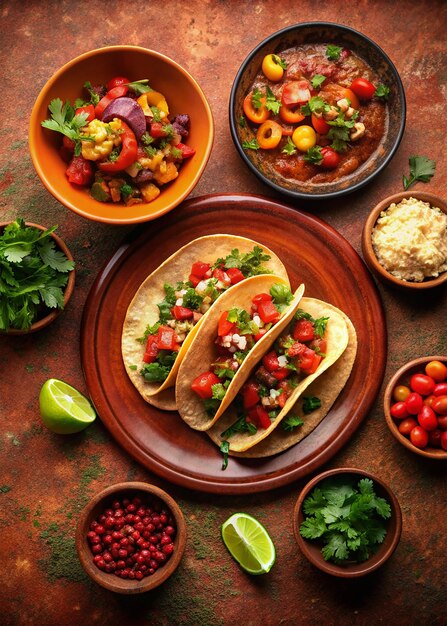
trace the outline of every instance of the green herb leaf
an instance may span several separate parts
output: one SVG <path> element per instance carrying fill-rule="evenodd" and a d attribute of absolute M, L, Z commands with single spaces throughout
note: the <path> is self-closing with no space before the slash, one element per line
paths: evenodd
<path fill-rule="evenodd" d="M 374 96 L 382 99 L 387 100 L 389 96 L 390 92 L 390 88 L 382 84 L 379 84 L 376 89 Z"/>
<path fill-rule="evenodd" d="M 165 294 L 165 298 L 157 306 L 159 309 L 159 320 L 163 325 L 167 320 L 172 319 L 171 309 L 174 306 L 177 299 L 175 295 L 175 291 L 173 287 L 165 282 L 164 286 Z"/>
<path fill-rule="evenodd" d="M 321 146 L 317 145 L 308 150 L 304 156 L 304 160 L 307 162 L 318 165 L 322 162 L 323 158 L 323 156 L 321 152 Z"/>
<path fill-rule="evenodd" d="M 313 88 L 315 89 L 319 89 L 326 79 L 327 77 L 323 75 L 319 74 L 315 74 L 310 81 Z"/>
<path fill-rule="evenodd" d="M 331 44 L 327 46 L 326 51 L 326 57 L 330 60 L 334 61 L 338 61 L 339 60 L 342 49 L 343 48 Z"/>
<path fill-rule="evenodd" d="M 120 187 L 120 191 L 124 199 L 132 195 L 134 191 L 133 187 L 130 185 L 126 183 Z"/>
<path fill-rule="evenodd" d="M 299 416 L 295 415 L 288 415 L 287 417 L 283 419 L 281 423 L 282 427 L 286 432 L 290 432 L 294 430 L 296 428 L 304 424 L 303 420 Z"/>
<path fill-rule="evenodd" d="M 141 79 L 143 80 L 134 81 L 132 82 L 127 84 L 127 85 L 131 91 L 138 95 L 141 95 L 145 93 L 153 91 L 153 90 L 148 84 L 148 79 Z"/>
<path fill-rule="evenodd" d="M 295 154 L 297 151 L 295 144 L 292 141 L 290 137 L 287 137 L 287 140 L 281 152 L 286 154 L 290 156 L 291 155 Z"/>
<path fill-rule="evenodd" d="M 91 83 L 88 81 L 84 83 L 84 88 L 89 92 L 90 98 L 90 103 L 94 105 L 95 106 L 99 103 L 100 99 L 100 96 L 93 89 Z M 75 107 L 79 109 L 79 106 L 85 106 L 83 105 L 78 105 L 75 101 Z"/>
<path fill-rule="evenodd" d="M 241 254 L 238 249 L 233 249 L 227 257 L 218 259 L 214 265 L 213 268 L 219 267 L 222 263 L 225 269 L 233 268 L 237 268 L 243 273 L 245 277 L 249 277 L 261 274 L 268 274 L 272 272 L 265 268 L 262 264 L 270 260 L 270 255 L 266 254 L 260 246 L 255 246 L 251 251 Z"/>
<path fill-rule="evenodd" d="M 74 109 L 69 102 L 62 103 L 61 99 L 58 98 L 51 101 L 49 108 L 51 114 L 51 118 L 41 122 L 42 127 L 58 132 L 66 136 L 70 139 L 75 142 L 75 154 L 79 155 L 81 150 L 81 140 L 89 140 L 94 139 L 81 136 L 80 129 L 87 124 L 88 113 L 84 112 L 76 115 Z"/>
<path fill-rule="evenodd" d="M 322 113 L 326 112 L 330 109 L 330 105 L 329 105 L 319 96 L 313 96 L 305 105 L 301 106 L 301 111 L 303 115 L 310 115 L 313 113 Z"/>
<path fill-rule="evenodd" d="M 222 467 L 222 471 L 226 469 L 228 465 L 228 457 L 229 449 L 230 445 L 228 441 L 223 441 L 220 446 L 220 450 L 223 455 Z"/>
<path fill-rule="evenodd" d="M 281 284 L 273 284 L 269 292 L 272 297 L 275 305 L 279 312 L 281 312 L 291 303 L 293 299 L 293 295 L 290 289 L 287 285 Z"/>
<path fill-rule="evenodd" d="M 261 97 L 262 99 L 262 92 L 257 88 L 253 90 L 251 100 L 253 107 L 257 110 L 261 108 L 262 104 Z"/>
<path fill-rule="evenodd" d="M 278 55 L 272 54 L 272 60 L 284 70 L 286 70 L 288 66 L 288 64 L 285 60 L 280 58 Z"/>
<path fill-rule="evenodd" d="M 242 114 L 239 118 L 239 125 L 241 128 L 245 128 L 246 126 L 246 119 Z"/>
<path fill-rule="evenodd" d="M 323 317 L 316 319 L 314 322 L 314 334 L 318 337 L 322 338 L 325 332 L 327 325 L 328 322 L 330 318 L 328 317 Z"/>
<path fill-rule="evenodd" d="M 243 415 L 228 428 L 221 433 L 220 437 L 225 440 L 229 439 L 232 436 L 237 433 L 246 432 L 249 434 L 256 434 L 257 430 L 256 426 L 252 423 L 247 421 L 246 417 L 247 416 Z"/>
<path fill-rule="evenodd" d="M 258 142 L 256 138 L 252 138 L 254 139 L 243 141 L 242 146 L 243 149 L 248 150 L 258 150 L 260 147 Z"/>
<path fill-rule="evenodd" d="M 314 396 L 310 396 L 312 397 L 303 397 L 304 402 L 303 403 L 303 413 L 308 414 L 312 412 L 316 409 L 321 407 L 321 401 L 318 397 Z"/>
<path fill-rule="evenodd" d="M 273 114 L 278 115 L 279 111 L 281 107 L 281 101 L 277 99 L 272 91 L 268 85 L 266 87 L 266 108 L 271 111 L 272 111 Z"/>
<path fill-rule="evenodd" d="M 429 182 L 435 173 L 435 161 L 425 156 L 414 156 L 409 157 L 410 173 L 409 179 L 404 174 L 403 179 L 403 185 L 405 190 L 406 190 L 417 181 L 425 182 Z"/>

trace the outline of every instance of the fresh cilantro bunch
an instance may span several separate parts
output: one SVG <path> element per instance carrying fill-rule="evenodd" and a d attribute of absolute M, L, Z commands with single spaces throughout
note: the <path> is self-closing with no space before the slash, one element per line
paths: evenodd
<path fill-rule="evenodd" d="M 49 108 L 51 114 L 51 118 L 41 122 L 42 127 L 61 133 L 70 139 L 75 143 L 75 148 L 74 152 L 75 156 L 79 156 L 81 152 L 82 146 L 81 141 L 94 141 L 94 138 L 81 135 L 81 129 L 88 124 L 88 113 L 83 112 L 76 115 L 75 110 L 67 100 L 64 104 L 61 99 L 58 98 L 51 101 Z"/>
<path fill-rule="evenodd" d="M 256 275 L 273 273 L 262 265 L 262 264 L 270 260 L 270 255 L 266 254 L 260 246 L 255 246 L 250 252 L 242 253 L 237 249 L 233 249 L 227 257 L 217 259 L 217 260 L 213 267 L 215 268 L 223 265 L 226 269 L 233 268 L 239 268 L 246 278 Z"/>
<path fill-rule="evenodd" d="M 320 488 L 315 488 L 303 502 L 303 511 L 306 517 L 300 527 L 300 534 L 307 539 L 319 539 L 323 544 L 322 553 L 325 560 L 329 560 L 338 564 L 348 561 L 364 562 L 375 552 L 379 544 L 383 542 L 386 535 L 386 519 L 391 518 L 391 507 L 385 499 L 376 495 L 373 481 L 366 478 L 359 480 L 357 485 L 345 478 L 337 477 L 323 481 Z"/>
<path fill-rule="evenodd" d="M 57 229 L 57 225 L 45 231 L 26 226 L 23 219 L 19 218 L 6 227 L 0 237 L 0 330 L 7 330 L 11 328 L 28 330 L 44 308 L 64 308 L 64 288 L 68 281 L 68 272 L 74 268 L 74 263 L 66 258 L 64 253 L 56 248 L 55 240 L 50 236 Z"/>

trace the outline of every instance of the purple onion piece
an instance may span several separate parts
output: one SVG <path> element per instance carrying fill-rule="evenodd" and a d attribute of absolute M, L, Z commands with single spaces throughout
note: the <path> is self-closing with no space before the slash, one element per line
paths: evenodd
<path fill-rule="evenodd" d="M 115 118 L 118 118 L 125 122 L 132 129 L 139 141 L 146 130 L 146 120 L 142 109 L 136 101 L 128 97 L 121 97 L 113 100 L 105 109 L 102 116 L 102 121 L 107 123 L 111 121 Z"/>
<path fill-rule="evenodd" d="M 147 169 L 142 169 L 144 170 L 140 170 L 134 180 L 137 185 L 145 183 L 153 179 L 153 173 L 151 170 Z"/>

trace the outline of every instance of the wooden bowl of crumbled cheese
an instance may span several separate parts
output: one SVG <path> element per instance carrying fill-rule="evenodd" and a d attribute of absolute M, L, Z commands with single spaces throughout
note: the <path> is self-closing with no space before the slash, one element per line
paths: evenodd
<path fill-rule="evenodd" d="M 390 196 L 381 201 L 371 212 L 364 226 L 362 238 L 362 249 L 364 258 L 371 271 L 380 279 L 393 286 L 410 289 L 424 289 L 436 287 L 447 281 L 447 201 L 431 193 L 415 191 L 407 191 Z"/>

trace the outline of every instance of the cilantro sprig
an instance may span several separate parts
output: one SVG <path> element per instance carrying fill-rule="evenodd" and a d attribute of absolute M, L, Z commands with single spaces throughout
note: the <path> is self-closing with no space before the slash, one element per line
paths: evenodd
<path fill-rule="evenodd" d="M 67 100 L 64 104 L 60 98 L 53 99 L 48 107 L 51 114 L 51 118 L 41 122 L 42 127 L 58 132 L 66 136 L 75 143 L 75 148 L 74 152 L 75 156 L 79 156 L 81 152 L 82 146 L 81 141 L 94 141 L 94 138 L 81 135 L 81 130 L 87 123 L 88 113 L 85 112 L 75 115 L 75 110 Z"/>
<path fill-rule="evenodd" d="M 319 89 L 326 80 L 327 78 L 326 76 L 319 74 L 315 74 L 311 79 L 311 84 L 314 89 Z"/>
<path fill-rule="evenodd" d="M 334 61 L 338 61 L 340 57 L 343 48 L 332 44 L 329 44 L 326 49 L 326 56 L 329 60 Z"/>
<path fill-rule="evenodd" d="M 244 150 L 250 149 L 251 150 L 258 150 L 260 147 L 258 142 L 256 138 L 254 138 L 250 140 L 243 141 L 242 146 Z"/>
<path fill-rule="evenodd" d="M 74 263 L 68 259 L 62 251 L 58 250 L 51 234 L 56 230 L 57 225 L 45 231 L 31 227 L 27 227 L 23 219 L 19 218 L 7 226 L 0 237 L 0 330 L 12 328 L 27 330 L 37 318 L 42 306 L 51 309 L 64 307 L 64 288 L 68 281 L 68 272 L 74 268 Z"/>
<path fill-rule="evenodd" d="M 227 269 L 232 268 L 236 268 L 241 270 L 245 277 L 249 277 L 261 274 L 273 273 L 262 265 L 271 259 L 270 255 L 266 254 L 260 246 L 255 246 L 252 250 L 246 253 L 242 253 L 237 249 L 233 249 L 230 254 L 223 258 L 218 258 L 212 268 L 220 267 L 222 265 Z"/>
<path fill-rule="evenodd" d="M 414 156 L 409 157 L 410 173 L 409 177 L 403 175 L 403 186 L 406 191 L 412 184 L 418 181 L 425 182 L 429 182 L 435 173 L 435 161 L 425 156 Z"/>
<path fill-rule="evenodd" d="M 378 98 L 380 98 L 384 100 L 387 100 L 389 96 L 390 92 L 390 88 L 382 84 L 379 84 L 376 89 L 376 90 L 373 95 Z"/>
<path fill-rule="evenodd" d="M 281 107 L 281 101 L 276 98 L 273 92 L 267 84 L 266 89 L 266 101 L 265 105 L 268 110 L 272 111 L 273 114 L 278 115 L 279 111 Z"/>
<path fill-rule="evenodd" d="M 303 511 L 306 517 L 300 527 L 300 533 L 304 538 L 312 540 L 316 539 L 323 543 L 322 552 L 324 559 L 340 564 L 350 559 L 359 562 L 367 560 L 384 540 L 386 533 L 386 520 L 391 517 L 391 507 L 385 499 L 376 495 L 373 481 L 367 478 L 361 479 L 357 483 L 344 477 L 327 479 L 304 500 Z"/>

